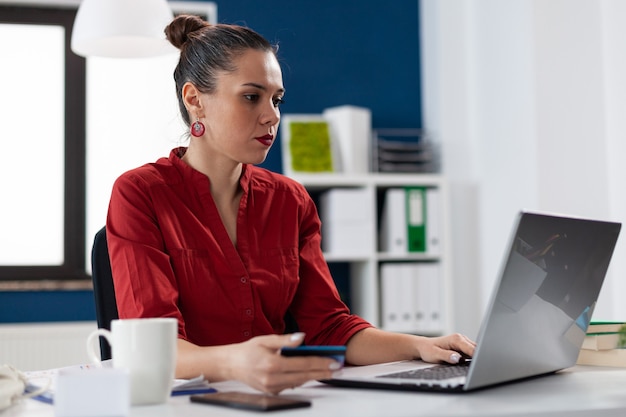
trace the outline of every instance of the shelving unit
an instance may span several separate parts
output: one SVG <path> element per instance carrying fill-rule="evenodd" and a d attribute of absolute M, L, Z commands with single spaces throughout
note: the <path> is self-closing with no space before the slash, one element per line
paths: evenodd
<path fill-rule="evenodd" d="M 432 335 L 447 333 L 452 329 L 452 314 L 450 276 L 450 260 L 448 234 L 448 214 L 446 182 L 442 176 L 435 174 L 400 174 L 371 173 L 359 175 L 325 174 L 292 175 L 291 177 L 304 185 L 316 203 L 323 222 L 325 217 L 320 204 L 320 196 L 325 192 L 332 189 L 361 189 L 371 194 L 374 207 L 369 208 L 374 214 L 370 220 L 373 224 L 370 249 L 356 255 L 324 252 L 325 257 L 330 266 L 334 263 L 347 263 L 350 267 L 350 294 L 352 311 L 380 328 L 382 324 L 382 316 L 381 277 L 380 268 L 383 263 L 410 262 L 421 263 L 438 263 L 440 267 L 440 300 L 441 310 L 440 329 Z M 415 252 L 399 254 L 384 252 L 379 249 L 378 236 L 380 231 L 381 215 L 386 190 L 393 188 L 402 188 L 408 186 L 436 188 L 440 191 L 440 205 L 439 209 L 440 223 L 441 249 L 436 256 Z"/>

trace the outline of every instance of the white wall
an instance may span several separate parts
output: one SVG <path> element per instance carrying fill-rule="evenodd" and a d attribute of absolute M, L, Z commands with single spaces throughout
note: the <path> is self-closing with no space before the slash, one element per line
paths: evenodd
<path fill-rule="evenodd" d="M 522 208 L 565 213 L 621 221 L 626 219 L 626 198 L 622 194 L 626 170 L 620 159 L 625 145 L 626 123 L 621 115 L 626 104 L 626 85 L 622 75 L 626 72 L 625 47 L 621 44 L 626 37 L 626 4 L 614 0 L 421 0 L 424 126 L 442 144 L 444 172 L 450 180 L 454 267 L 453 282 L 456 287 L 455 328 L 472 335 L 476 333 L 497 273 L 515 213 Z M 623 260 L 626 247 L 619 243 L 593 319 L 625 319 L 626 309 L 618 298 L 626 286 L 619 277 L 626 272 Z"/>
<path fill-rule="evenodd" d="M 606 175 L 608 183 L 608 195 L 611 216 L 621 221 L 625 221 L 626 213 L 626 166 L 623 159 L 626 154 L 626 120 L 624 113 L 626 105 L 626 29 L 624 23 L 626 16 L 626 2 L 618 0 L 604 0 L 602 4 L 603 64 L 605 103 L 605 132 L 607 140 L 607 147 L 605 151 L 607 161 L 606 168 Z M 602 294 L 612 302 L 612 314 L 606 316 L 616 320 L 623 320 L 626 316 L 626 304 L 623 299 L 626 289 L 626 236 L 621 236 L 619 243 L 612 261 L 611 286 Z"/>

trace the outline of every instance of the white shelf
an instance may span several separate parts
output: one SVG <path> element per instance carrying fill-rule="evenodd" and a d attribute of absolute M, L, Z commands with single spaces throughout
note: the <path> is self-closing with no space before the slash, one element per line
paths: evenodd
<path fill-rule="evenodd" d="M 444 183 L 443 177 L 437 174 L 413 174 L 379 173 L 355 174 L 325 173 L 323 174 L 303 174 L 291 175 L 292 178 L 309 188 L 327 188 L 347 186 L 379 186 L 383 187 L 411 185 L 440 186 Z"/>
<path fill-rule="evenodd" d="M 424 261 L 442 262 L 442 256 L 437 256 L 419 253 L 396 254 L 383 252 L 378 252 L 374 255 L 378 261 L 419 261 L 426 262 Z"/>
<path fill-rule="evenodd" d="M 361 316 L 378 327 L 382 327 L 382 306 L 380 264 L 394 262 L 435 263 L 441 266 L 440 271 L 441 308 L 440 312 L 442 317 L 440 329 L 432 334 L 449 333 L 453 327 L 451 321 L 452 316 L 451 295 L 451 287 L 449 283 L 450 260 L 448 238 L 448 216 L 446 180 L 439 174 L 415 174 L 370 173 L 358 175 L 330 174 L 300 174 L 290 176 L 305 186 L 317 203 L 322 192 L 336 188 L 357 188 L 369 190 L 373 196 L 375 216 L 370 220 L 374 223 L 371 249 L 357 255 L 349 255 L 337 253 L 324 253 L 325 258 L 329 264 L 336 263 L 350 263 L 351 308 L 353 312 Z M 380 230 L 379 219 L 383 196 L 387 188 L 414 186 L 436 188 L 440 191 L 440 207 L 441 229 L 440 233 L 442 241 L 441 251 L 435 255 L 417 252 L 397 254 L 380 251 L 378 244 L 378 234 Z M 324 215 L 319 205 L 317 206 L 323 220 Z M 419 330 L 414 331 L 407 329 L 409 333 L 419 333 Z"/>

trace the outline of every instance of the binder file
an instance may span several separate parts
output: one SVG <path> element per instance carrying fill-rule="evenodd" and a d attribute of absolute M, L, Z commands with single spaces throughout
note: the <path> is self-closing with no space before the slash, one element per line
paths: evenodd
<path fill-rule="evenodd" d="M 441 266 L 437 263 L 415 263 L 413 275 L 417 282 L 415 294 L 415 307 L 419 313 L 423 315 L 422 320 L 418 323 L 417 332 L 429 335 L 435 335 L 443 333 L 443 323 L 441 298 L 442 294 L 441 285 Z"/>
<path fill-rule="evenodd" d="M 405 193 L 404 189 L 398 188 L 390 188 L 385 193 L 385 199 L 382 212 L 380 234 L 380 243 L 381 251 L 399 254 L 407 253 L 406 217 L 405 202 Z"/>
<path fill-rule="evenodd" d="M 407 248 L 408 252 L 426 252 L 426 189 L 422 187 L 405 187 L 406 199 L 406 219 L 407 241 Z"/>
<path fill-rule="evenodd" d="M 411 332 L 415 330 L 416 324 L 416 318 L 414 312 L 414 297 L 416 281 L 413 278 L 410 264 L 406 263 L 385 263 L 380 266 L 381 274 L 381 297 L 382 327 L 386 330 L 400 332 Z"/>
<path fill-rule="evenodd" d="M 441 192 L 439 188 L 426 188 L 426 206 L 425 210 L 427 222 L 426 225 L 426 251 L 428 255 L 435 256 L 441 255 L 442 251 L 442 217 L 441 212 L 442 208 L 441 201 Z"/>
<path fill-rule="evenodd" d="M 432 335 L 442 334 L 443 326 L 441 295 L 441 280 L 440 267 L 439 263 L 421 262 L 400 262 L 398 263 L 385 263 L 381 265 L 381 300 L 382 326 L 385 330 L 409 333 Z"/>
<path fill-rule="evenodd" d="M 402 188 L 391 188 L 386 190 L 381 219 L 380 240 L 379 244 L 381 251 L 395 254 L 420 253 L 436 256 L 441 253 L 441 239 L 440 190 L 432 187 L 417 187 L 411 186 Z"/>

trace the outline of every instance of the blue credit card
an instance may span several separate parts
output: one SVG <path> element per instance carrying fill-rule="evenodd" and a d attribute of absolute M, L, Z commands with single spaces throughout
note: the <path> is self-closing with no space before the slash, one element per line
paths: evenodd
<path fill-rule="evenodd" d="M 281 350 L 281 355 L 290 357 L 297 356 L 314 356 L 329 357 L 335 359 L 343 365 L 345 361 L 346 346 L 323 346 L 319 345 L 311 346 L 306 346 L 288 347 L 283 347 Z"/>

